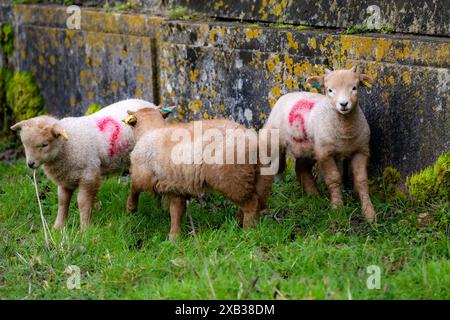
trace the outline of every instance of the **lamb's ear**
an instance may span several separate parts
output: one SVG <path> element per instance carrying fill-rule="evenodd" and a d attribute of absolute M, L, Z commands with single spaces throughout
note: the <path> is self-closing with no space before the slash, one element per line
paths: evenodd
<path fill-rule="evenodd" d="M 313 86 L 317 86 L 317 84 L 322 85 L 323 85 L 324 81 L 324 76 L 322 75 L 320 76 L 314 76 L 310 77 L 305 81 L 309 84 Z"/>
<path fill-rule="evenodd" d="M 370 89 L 372 86 L 374 82 L 373 78 L 368 75 L 364 74 L 360 74 L 360 81 L 361 85 L 366 87 Z"/>
<path fill-rule="evenodd" d="M 17 123 L 10 127 L 11 130 L 16 131 L 20 131 L 23 126 L 26 122 L 26 120 L 22 120 L 24 121 L 21 121 Z"/>
<path fill-rule="evenodd" d="M 135 114 L 135 112 L 133 111 L 127 110 L 127 114 L 130 115 L 130 116 Z"/>
<path fill-rule="evenodd" d="M 61 137 L 66 141 L 68 140 L 68 136 L 64 128 L 62 128 L 59 124 L 55 123 L 51 128 L 51 132 L 54 137 L 57 138 Z"/>

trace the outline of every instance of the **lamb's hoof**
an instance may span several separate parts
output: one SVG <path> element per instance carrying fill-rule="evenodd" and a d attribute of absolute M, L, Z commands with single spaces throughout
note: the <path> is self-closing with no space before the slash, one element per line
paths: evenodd
<path fill-rule="evenodd" d="M 137 204 L 129 202 L 127 202 L 127 212 L 130 214 L 132 214 L 136 212 L 137 210 Z"/>
<path fill-rule="evenodd" d="M 137 207 L 127 207 L 127 210 L 128 214 L 133 214 L 137 212 Z"/>
<path fill-rule="evenodd" d="M 80 227 L 80 231 L 83 232 L 87 231 L 87 230 L 89 226 L 89 222 L 81 222 Z"/>
<path fill-rule="evenodd" d="M 337 209 L 343 207 L 343 201 L 341 200 L 339 201 L 333 201 L 331 204 L 331 208 L 333 209 Z"/>
<path fill-rule="evenodd" d="M 169 236 L 169 238 L 170 242 L 175 243 L 179 236 L 179 233 L 173 233 L 175 234 L 170 233 Z"/>
<path fill-rule="evenodd" d="M 62 228 L 63 224 L 62 222 L 55 222 L 54 226 L 53 224 L 53 229 L 58 230 L 60 230 Z"/>
<path fill-rule="evenodd" d="M 374 209 L 366 209 L 363 213 L 363 214 L 365 218 L 368 223 L 375 223 L 376 221 L 376 213 Z"/>

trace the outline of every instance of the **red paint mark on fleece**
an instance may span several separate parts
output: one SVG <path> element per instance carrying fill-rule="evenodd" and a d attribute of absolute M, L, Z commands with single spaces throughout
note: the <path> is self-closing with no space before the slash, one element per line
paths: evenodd
<path fill-rule="evenodd" d="M 314 106 L 314 102 L 306 100 L 298 100 L 293 106 L 289 114 L 288 121 L 291 128 L 294 124 L 298 130 L 300 130 L 302 134 L 301 138 L 293 136 L 292 137 L 293 142 L 302 143 L 307 142 L 307 134 L 305 122 L 305 118 Z"/>
<path fill-rule="evenodd" d="M 102 133 L 106 131 L 108 127 L 112 127 L 112 131 L 110 136 L 109 139 L 109 157 L 111 158 L 121 151 L 120 145 L 119 147 L 118 141 L 121 131 L 121 127 L 119 123 L 111 117 L 107 117 L 97 120 L 97 125 L 99 129 Z"/>

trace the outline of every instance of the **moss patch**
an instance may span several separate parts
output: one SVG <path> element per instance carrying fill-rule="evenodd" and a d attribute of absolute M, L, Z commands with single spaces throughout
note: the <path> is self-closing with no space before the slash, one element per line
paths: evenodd
<path fill-rule="evenodd" d="M 416 201 L 423 204 L 428 203 L 432 203 L 449 200 L 450 186 L 450 152 L 441 155 L 433 167 L 428 167 L 422 171 L 407 178 L 406 185 L 411 196 Z"/>
<path fill-rule="evenodd" d="M 0 45 L 2 49 L 2 50 L 6 57 L 11 58 L 14 51 L 14 29 L 10 23 L 5 23 L 1 25 L 0 30 Z"/>
<path fill-rule="evenodd" d="M 45 113 L 44 101 L 37 84 L 32 74 L 28 72 L 21 71 L 15 72 L 6 86 L 6 100 L 7 104 L 12 111 L 15 119 L 17 121 L 25 120 Z"/>
<path fill-rule="evenodd" d="M 100 104 L 96 103 L 92 103 L 88 108 L 85 114 L 86 115 L 90 115 L 102 109 L 102 106 Z"/>
<path fill-rule="evenodd" d="M 7 131 L 8 129 L 8 124 L 10 116 L 10 111 L 6 103 L 6 87 L 12 77 L 13 74 L 9 69 L 5 68 L 0 68 L 0 115 L 1 113 L 3 119 L 2 124 L 2 131 Z"/>
<path fill-rule="evenodd" d="M 391 202 L 399 201 L 403 201 L 407 200 L 406 194 L 402 191 L 401 178 L 401 174 L 396 168 L 390 167 L 386 167 L 383 172 L 383 176 L 374 179 L 369 181 L 370 193 L 373 194 L 380 199 Z"/>

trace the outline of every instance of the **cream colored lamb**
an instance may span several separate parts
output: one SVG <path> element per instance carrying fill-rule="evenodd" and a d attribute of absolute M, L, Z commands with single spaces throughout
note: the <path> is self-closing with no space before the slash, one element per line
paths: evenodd
<path fill-rule="evenodd" d="M 257 145 L 248 142 L 253 138 L 255 142 L 257 138 L 256 132 L 248 130 L 243 145 L 226 143 L 228 133 L 244 132 L 244 127 L 232 121 L 223 119 L 207 120 L 182 124 L 167 124 L 164 119 L 168 114 L 162 110 L 145 108 L 135 112 L 130 112 L 130 117 L 125 121 L 132 127 L 137 143 L 131 154 L 131 191 L 126 208 L 131 212 L 137 211 L 139 192 L 148 192 L 168 196 L 170 200 L 170 208 L 171 224 L 169 237 L 173 242 L 180 233 L 181 221 L 186 210 L 186 201 L 192 197 L 213 190 L 221 193 L 240 207 L 237 217 L 244 228 L 253 226 L 257 223 L 260 211 L 264 207 L 269 194 L 271 185 L 265 181 L 272 177 L 260 175 L 259 165 L 255 162 L 249 161 L 248 155 L 257 155 Z M 199 125 L 203 126 L 201 132 L 196 129 Z M 228 161 L 230 155 L 235 159 Z M 215 148 L 209 149 L 214 144 Z M 199 156 L 198 161 L 194 160 Z M 212 154 L 216 155 L 209 158 Z"/>
<path fill-rule="evenodd" d="M 66 221 L 71 198 L 74 191 L 79 188 L 77 200 L 80 213 L 80 225 L 83 230 L 89 223 L 93 204 L 101 182 L 101 175 L 129 167 L 129 155 L 135 144 L 132 130 L 121 121 L 127 114 L 127 110 L 137 110 L 143 107 L 156 107 L 151 102 L 135 99 L 129 99 L 112 104 L 89 116 L 75 117 L 69 117 L 59 120 L 50 116 L 41 116 L 22 121 L 12 126 L 12 130 L 20 131 L 20 136 L 25 149 L 26 159 L 29 168 L 35 169 L 42 165 L 46 174 L 58 187 L 58 214 L 53 228 L 60 228 Z"/>
<path fill-rule="evenodd" d="M 363 214 L 368 221 L 375 221 L 376 214 L 369 195 L 367 169 L 369 154 L 369 148 L 370 130 L 364 114 L 358 104 L 358 91 L 361 83 L 372 83 L 372 79 L 368 75 L 360 74 L 355 67 L 348 70 L 331 71 L 326 68 L 325 75 L 312 77 L 307 80 L 308 83 L 319 83 L 324 86 L 326 95 L 307 92 L 295 92 L 284 95 L 276 102 L 264 127 L 266 129 L 280 129 L 280 155 L 279 172 L 284 171 L 286 152 L 291 153 L 296 159 L 296 173 L 299 181 L 306 193 L 318 193 L 315 184 L 311 171 L 316 160 L 329 191 L 332 206 L 337 207 L 343 205 L 341 190 L 342 181 L 337 162 L 342 159 L 351 159 L 351 166 L 354 179 L 354 186 L 360 197 Z"/>

